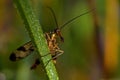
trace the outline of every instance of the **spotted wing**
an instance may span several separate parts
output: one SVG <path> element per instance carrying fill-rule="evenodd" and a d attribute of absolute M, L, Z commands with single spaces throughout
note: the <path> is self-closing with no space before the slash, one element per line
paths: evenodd
<path fill-rule="evenodd" d="M 16 61 L 24 58 L 31 54 L 31 51 L 32 53 L 35 49 L 35 47 L 34 47 L 32 42 L 30 41 L 26 43 L 22 46 L 18 48 L 13 52 L 11 54 L 9 58 L 11 61 Z"/>

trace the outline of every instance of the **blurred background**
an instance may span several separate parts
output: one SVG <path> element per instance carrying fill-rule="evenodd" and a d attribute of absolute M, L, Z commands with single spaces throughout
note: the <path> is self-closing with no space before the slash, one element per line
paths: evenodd
<path fill-rule="evenodd" d="M 120 0 L 30 0 L 33 8 L 43 28 L 44 32 L 48 32 L 52 30 L 56 27 L 53 16 L 52 16 L 50 11 L 44 7 L 48 6 L 50 7 L 54 10 L 59 26 L 63 25 L 64 23 L 73 18 L 94 8 L 95 8 L 95 10 L 89 13 L 82 16 L 71 23 L 64 28 L 62 30 L 62 34 L 64 38 L 64 43 L 59 43 L 62 50 L 64 50 L 64 54 L 59 57 L 58 57 L 56 66 L 58 74 L 60 78 L 60 80 L 119 80 L 120 78 L 120 52 L 119 45 L 120 47 L 119 39 L 119 35 L 120 35 L 119 31 L 120 23 L 119 24 L 120 16 Z M 30 66 L 34 63 L 34 58 L 36 57 L 32 55 L 36 54 L 37 55 L 36 51 L 31 55 L 24 59 L 20 61 L 14 62 L 9 61 L 9 57 L 12 51 L 13 51 L 18 47 L 31 40 L 30 39 L 29 36 L 21 18 L 19 14 L 15 8 L 15 6 L 12 0 L 1 0 L 0 3 L 0 58 L 0 80 L 46 80 L 45 72 L 44 71 L 40 65 L 34 70 L 30 70 Z"/>

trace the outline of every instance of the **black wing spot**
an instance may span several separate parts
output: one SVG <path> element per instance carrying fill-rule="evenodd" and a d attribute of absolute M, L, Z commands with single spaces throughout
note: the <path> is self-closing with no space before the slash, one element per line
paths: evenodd
<path fill-rule="evenodd" d="M 30 69 L 31 69 L 31 70 L 36 68 L 40 63 L 40 60 L 38 59 L 36 59 L 34 64 L 32 65 Z"/>
<path fill-rule="evenodd" d="M 38 65 L 40 64 L 40 60 L 38 59 L 37 58 L 35 63 Z"/>
<path fill-rule="evenodd" d="M 16 57 L 15 53 L 12 53 L 9 58 L 11 61 L 16 61 Z"/>
<path fill-rule="evenodd" d="M 26 51 L 25 47 L 23 46 L 20 47 L 16 50 L 21 51 Z"/>
<path fill-rule="evenodd" d="M 31 51 L 34 51 L 34 49 L 32 48 L 28 49 Z"/>

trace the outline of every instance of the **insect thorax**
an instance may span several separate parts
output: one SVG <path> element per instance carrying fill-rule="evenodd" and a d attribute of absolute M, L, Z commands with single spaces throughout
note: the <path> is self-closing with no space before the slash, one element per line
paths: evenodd
<path fill-rule="evenodd" d="M 59 52 L 63 50 L 60 50 L 59 45 L 58 47 L 58 42 L 57 38 L 60 37 L 55 33 L 45 33 L 45 35 L 49 49 L 52 56 L 57 55 L 57 54 L 62 52 Z"/>

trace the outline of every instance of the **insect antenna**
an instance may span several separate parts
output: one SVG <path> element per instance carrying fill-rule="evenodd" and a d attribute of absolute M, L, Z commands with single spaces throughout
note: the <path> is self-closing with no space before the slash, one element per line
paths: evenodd
<path fill-rule="evenodd" d="M 58 29 L 58 25 L 56 17 L 54 12 L 52 8 L 51 7 L 47 7 L 51 12 L 54 18 L 56 26 Z"/>
<path fill-rule="evenodd" d="M 82 16 L 89 13 L 90 12 L 91 12 L 96 8 L 94 8 L 90 10 L 77 16 L 68 21 L 61 26 L 60 27 L 60 31 L 62 29 L 67 25 L 81 16 Z"/>

